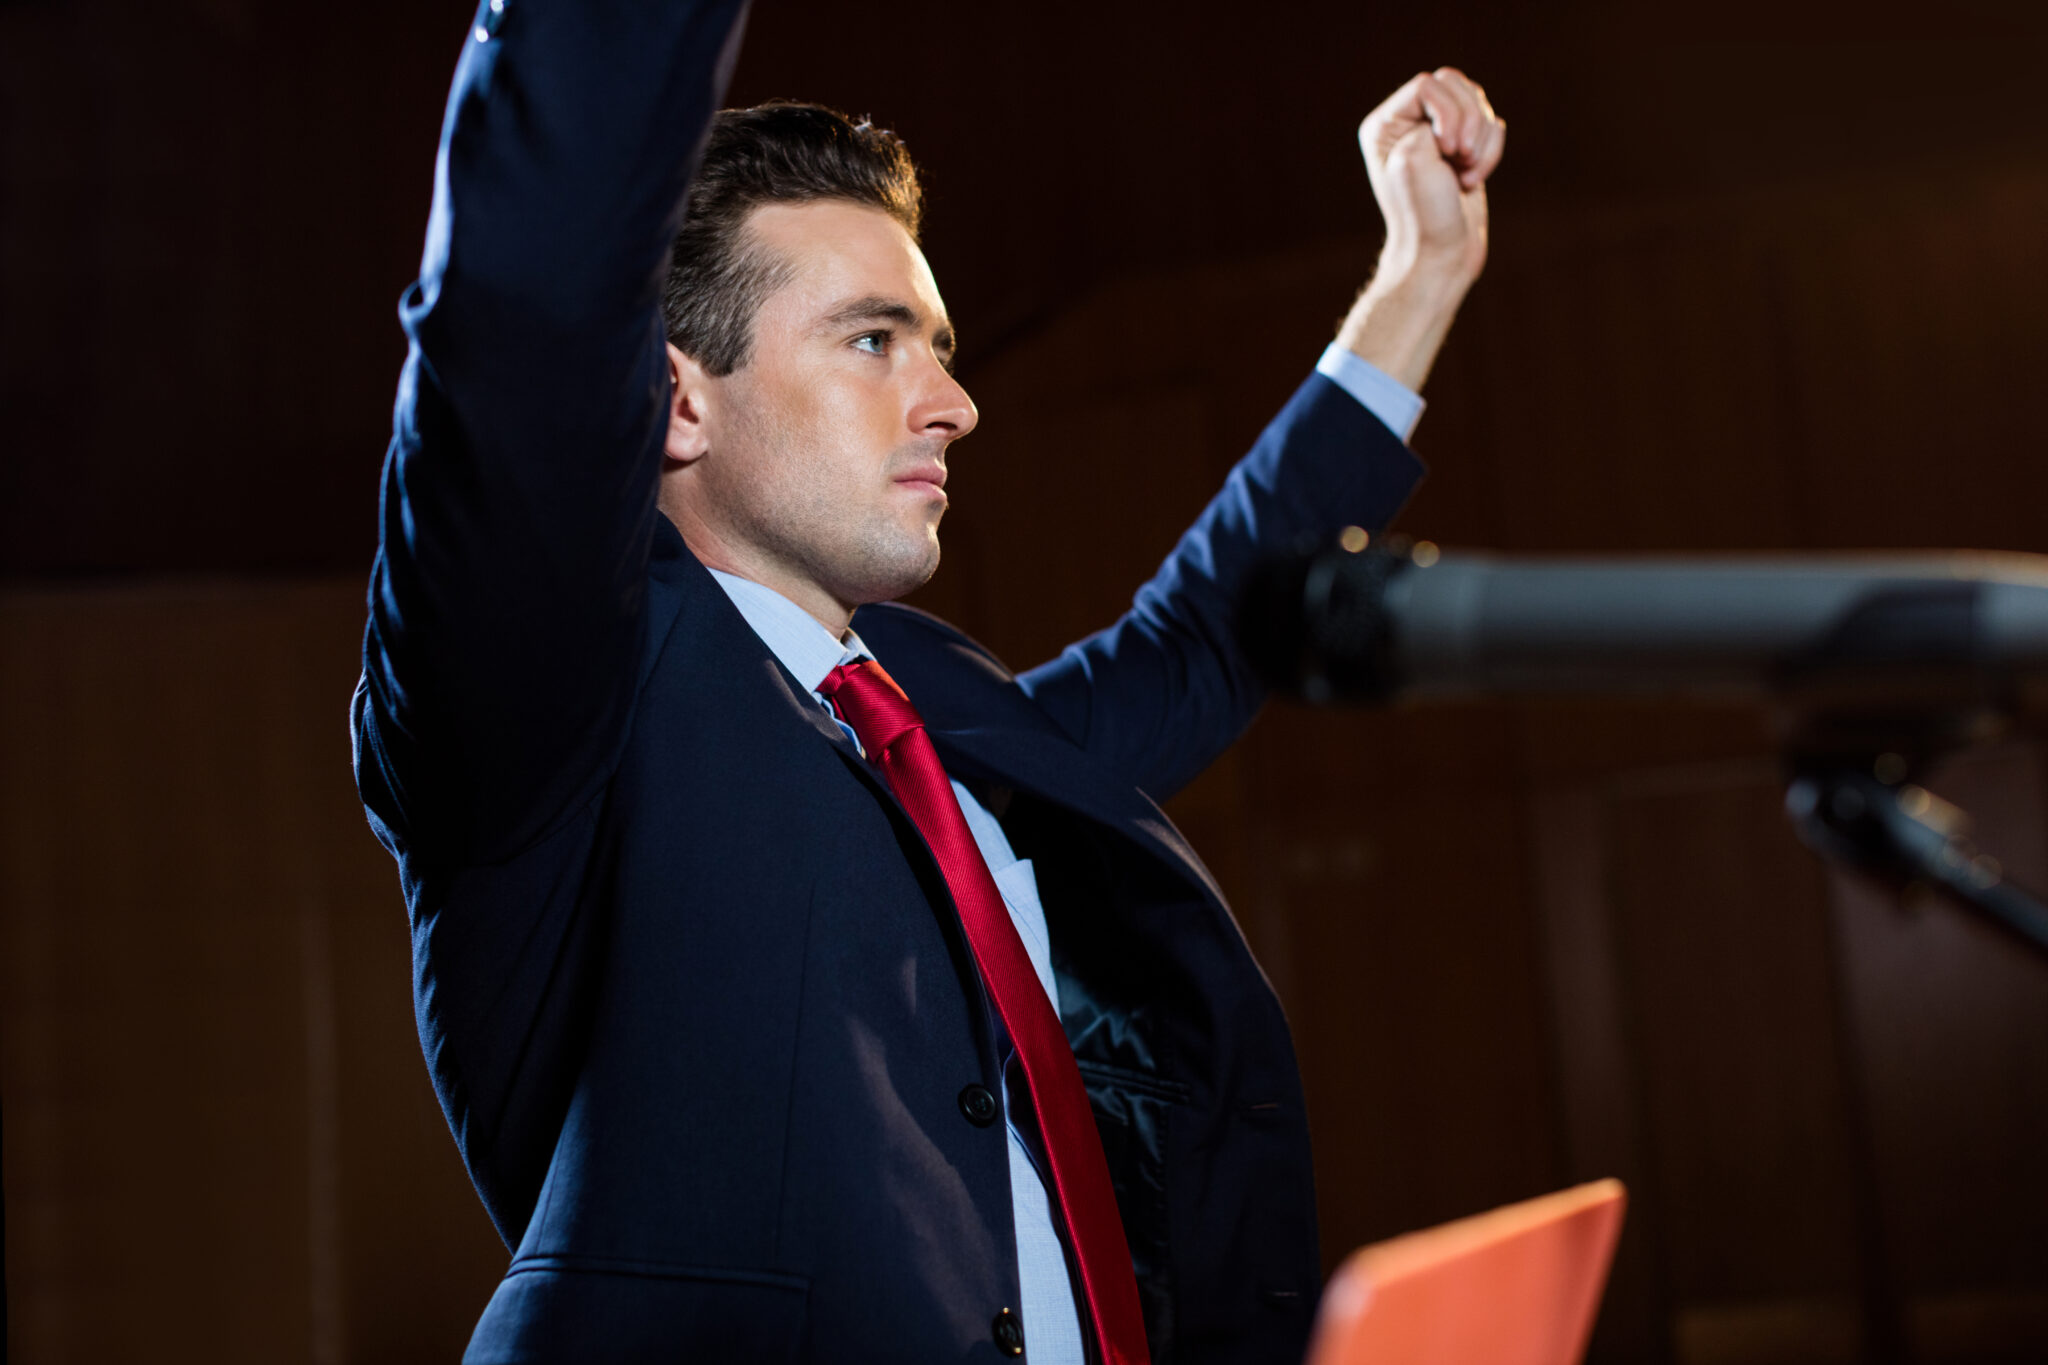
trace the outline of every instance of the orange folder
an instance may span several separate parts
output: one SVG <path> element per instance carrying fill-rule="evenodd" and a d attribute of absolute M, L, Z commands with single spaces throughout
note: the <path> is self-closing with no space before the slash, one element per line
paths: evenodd
<path fill-rule="evenodd" d="M 1362 1248 L 1344 1262 L 1326 1288 L 1307 1365 L 1576 1365 L 1585 1351 L 1623 1217 L 1626 1193 L 1618 1180 L 1598 1181 Z"/>

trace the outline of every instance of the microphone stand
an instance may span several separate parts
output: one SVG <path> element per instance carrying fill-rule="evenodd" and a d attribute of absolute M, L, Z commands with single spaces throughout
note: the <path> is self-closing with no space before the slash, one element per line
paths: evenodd
<path fill-rule="evenodd" d="M 1978 852 L 1963 835 L 1967 814 L 1905 779 L 1907 766 L 1897 749 L 1885 749 L 1860 762 L 1838 753 L 1816 754 L 1795 749 L 1788 757 L 1787 811 L 1802 842 L 1822 856 L 1900 887 L 1917 881 L 1939 888 L 1962 905 L 1983 916 L 2036 953 L 2048 958 L 2048 904 L 2006 880 L 1996 859 Z"/>

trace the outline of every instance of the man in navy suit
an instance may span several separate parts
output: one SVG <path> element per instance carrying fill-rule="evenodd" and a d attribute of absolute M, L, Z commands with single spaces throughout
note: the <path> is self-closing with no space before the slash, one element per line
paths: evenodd
<path fill-rule="evenodd" d="M 1303 532 L 1387 521 L 1420 473 L 1405 445 L 1422 380 L 1486 254 L 1485 184 L 1504 134 L 1478 87 L 1450 68 L 1413 80 L 1366 119 L 1360 138 L 1389 233 L 1379 267 L 1328 352 L 1120 622 L 1019 676 L 942 622 L 890 603 L 934 571 L 950 448 L 978 419 L 952 369 L 952 327 L 919 247 L 916 176 L 894 136 L 807 105 L 714 115 L 739 34 L 744 0 L 487 0 L 462 58 L 447 111 L 422 274 L 401 305 L 411 350 L 400 383 L 355 719 L 358 782 L 374 828 L 398 859 L 412 923 L 418 1025 L 437 1091 L 480 1196 L 515 1256 L 470 1345 L 470 1361 L 1114 1359 L 1079 1281 L 1073 1230 L 1049 1187 L 1047 1142 L 934 840 L 821 690 L 841 667 L 879 659 L 921 715 L 938 763 L 1084 1085 L 1143 1317 L 1139 1351 L 1158 1361 L 1298 1361 L 1319 1287 L 1306 1122 L 1285 1019 L 1206 872 L 1155 806 L 1241 734 L 1263 698 L 1230 627 L 1249 566 Z"/>

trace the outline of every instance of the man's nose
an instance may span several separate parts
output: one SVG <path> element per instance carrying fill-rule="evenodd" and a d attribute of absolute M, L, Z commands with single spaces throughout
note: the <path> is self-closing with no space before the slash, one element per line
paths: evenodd
<path fill-rule="evenodd" d="M 978 422 L 978 410 L 965 389 L 955 377 L 933 361 L 933 374 L 911 415 L 911 427 L 920 434 L 942 434 L 953 440 L 967 435 Z"/>

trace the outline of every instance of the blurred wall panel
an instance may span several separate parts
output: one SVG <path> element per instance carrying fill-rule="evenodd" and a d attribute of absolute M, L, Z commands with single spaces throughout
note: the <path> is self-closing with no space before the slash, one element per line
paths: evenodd
<path fill-rule="evenodd" d="M 1823 873 L 1787 827 L 1769 763 L 1641 772 L 1607 786 L 1607 879 L 1617 954 L 1626 980 L 1624 1026 L 1633 1056 L 1648 1180 L 1638 1191 L 1647 1213 L 1653 1209 L 1678 1361 L 1694 1365 L 1768 1358 L 1824 1363 L 1884 1359 L 1885 1333 L 1863 1329 L 1865 1231 L 1863 1114 L 1852 1105 Z"/>
<path fill-rule="evenodd" d="M 408 937 L 391 862 L 367 832 L 349 780 L 345 711 L 361 623 L 359 583 L 285 587 L 172 587 L 10 593 L 0 598 L 0 830 L 0 1081 L 7 1101 L 6 1177 L 13 1358 L 35 1365 L 112 1361 L 441 1361 L 455 1358 L 506 1257 L 469 1188 L 430 1091 L 411 1026 Z"/>
<path fill-rule="evenodd" d="M 1933 1361 L 2048 1358 L 2048 1100 L 2048 964 L 2015 951 L 2005 936 L 1930 896 L 1893 897 L 1848 876 L 1830 875 L 1830 899 L 1841 951 L 1845 1007 L 1859 1051 L 1855 1060 L 1868 1105 L 1879 1229 L 1913 1358 Z M 1989 747 L 1951 764 L 1931 782 L 1938 793 L 1973 814 L 1972 839 L 2004 862 L 2008 874 L 2023 886 L 2048 889 L 2048 798 L 2038 737 Z"/>

